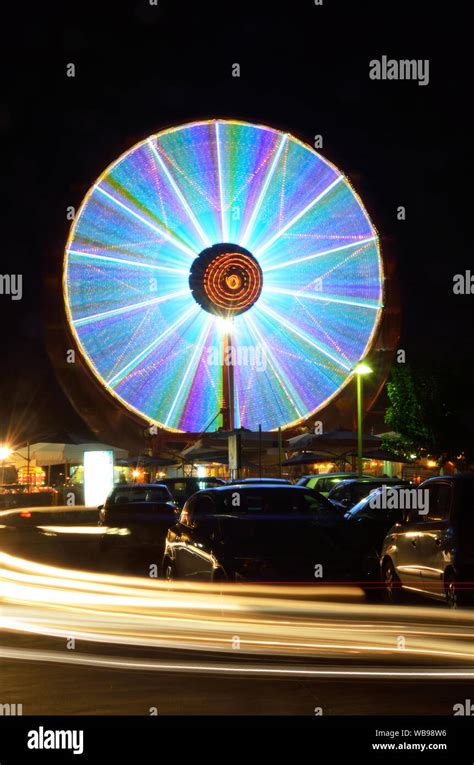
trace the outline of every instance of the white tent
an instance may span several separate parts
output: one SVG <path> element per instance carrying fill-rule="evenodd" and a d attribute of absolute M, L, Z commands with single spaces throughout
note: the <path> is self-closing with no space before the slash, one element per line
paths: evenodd
<path fill-rule="evenodd" d="M 127 450 L 101 443 L 84 443 L 80 444 L 50 443 L 41 442 L 30 445 L 29 450 L 30 464 L 43 467 L 59 464 L 79 465 L 83 463 L 85 451 L 114 451 L 114 459 L 126 459 L 128 455 Z M 23 447 L 10 455 L 5 461 L 5 466 L 10 465 L 14 465 L 17 469 L 26 465 L 28 458 L 28 447 Z"/>

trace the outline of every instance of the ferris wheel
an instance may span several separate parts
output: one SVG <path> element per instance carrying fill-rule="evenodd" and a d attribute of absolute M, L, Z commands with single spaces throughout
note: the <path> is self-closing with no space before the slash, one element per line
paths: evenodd
<path fill-rule="evenodd" d="M 287 133 L 269 127 L 230 120 L 213 120 L 191 123 L 164 130 L 135 145 L 110 165 L 90 188 L 71 227 L 64 258 L 63 287 L 68 323 L 82 354 L 97 379 L 121 404 L 148 422 L 170 430 L 192 432 L 237 427 L 275 429 L 300 423 L 327 405 L 350 380 L 355 364 L 370 351 L 383 310 L 383 269 L 378 236 L 361 201 L 343 174 L 314 150 Z"/>

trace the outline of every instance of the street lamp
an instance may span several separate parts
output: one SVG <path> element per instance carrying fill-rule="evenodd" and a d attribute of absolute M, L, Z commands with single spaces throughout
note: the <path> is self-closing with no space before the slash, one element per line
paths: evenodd
<path fill-rule="evenodd" d="M 4 444 L 0 445 L 0 458 L 1 466 L 0 485 L 3 486 L 4 480 L 4 461 L 14 452 L 11 448 Z"/>
<path fill-rule="evenodd" d="M 359 362 L 354 369 L 357 381 L 357 420 L 358 442 L 357 456 L 358 462 L 358 474 L 359 478 L 362 477 L 362 415 L 363 389 L 362 380 L 363 376 L 372 373 L 373 370 L 364 362 Z"/>

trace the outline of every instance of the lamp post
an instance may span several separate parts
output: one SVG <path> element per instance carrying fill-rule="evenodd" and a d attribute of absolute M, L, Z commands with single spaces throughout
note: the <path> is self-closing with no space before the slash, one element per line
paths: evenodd
<path fill-rule="evenodd" d="M 359 362 L 354 369 L 356 375 L 357 385 L 357 422 L 358 444 L 357 452 L 358 468 L 358 476 L 361 477 L 363 472 L 362 467 L 362 418 L 363 396 L 363 383 L 362 379 L 364 375 L 372 373 L 372 369 L 368 365 L 363 362 Z"/>

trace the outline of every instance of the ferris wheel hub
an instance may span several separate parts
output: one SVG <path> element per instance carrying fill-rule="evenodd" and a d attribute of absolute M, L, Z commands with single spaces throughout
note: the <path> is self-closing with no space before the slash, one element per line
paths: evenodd
<path fill-rule="evenodd" d="M 189 277 L 189 285 L 194 298 L 199 305 L 210 313 L 227 318 L 243 313 L 253 306 L 260 296 L 263 282 L 262 271 L 255 257 L 247 250 L 239 245 L 231 243 L 219 243 L 211 246 L 202 251 L 192 264 Z"/>

